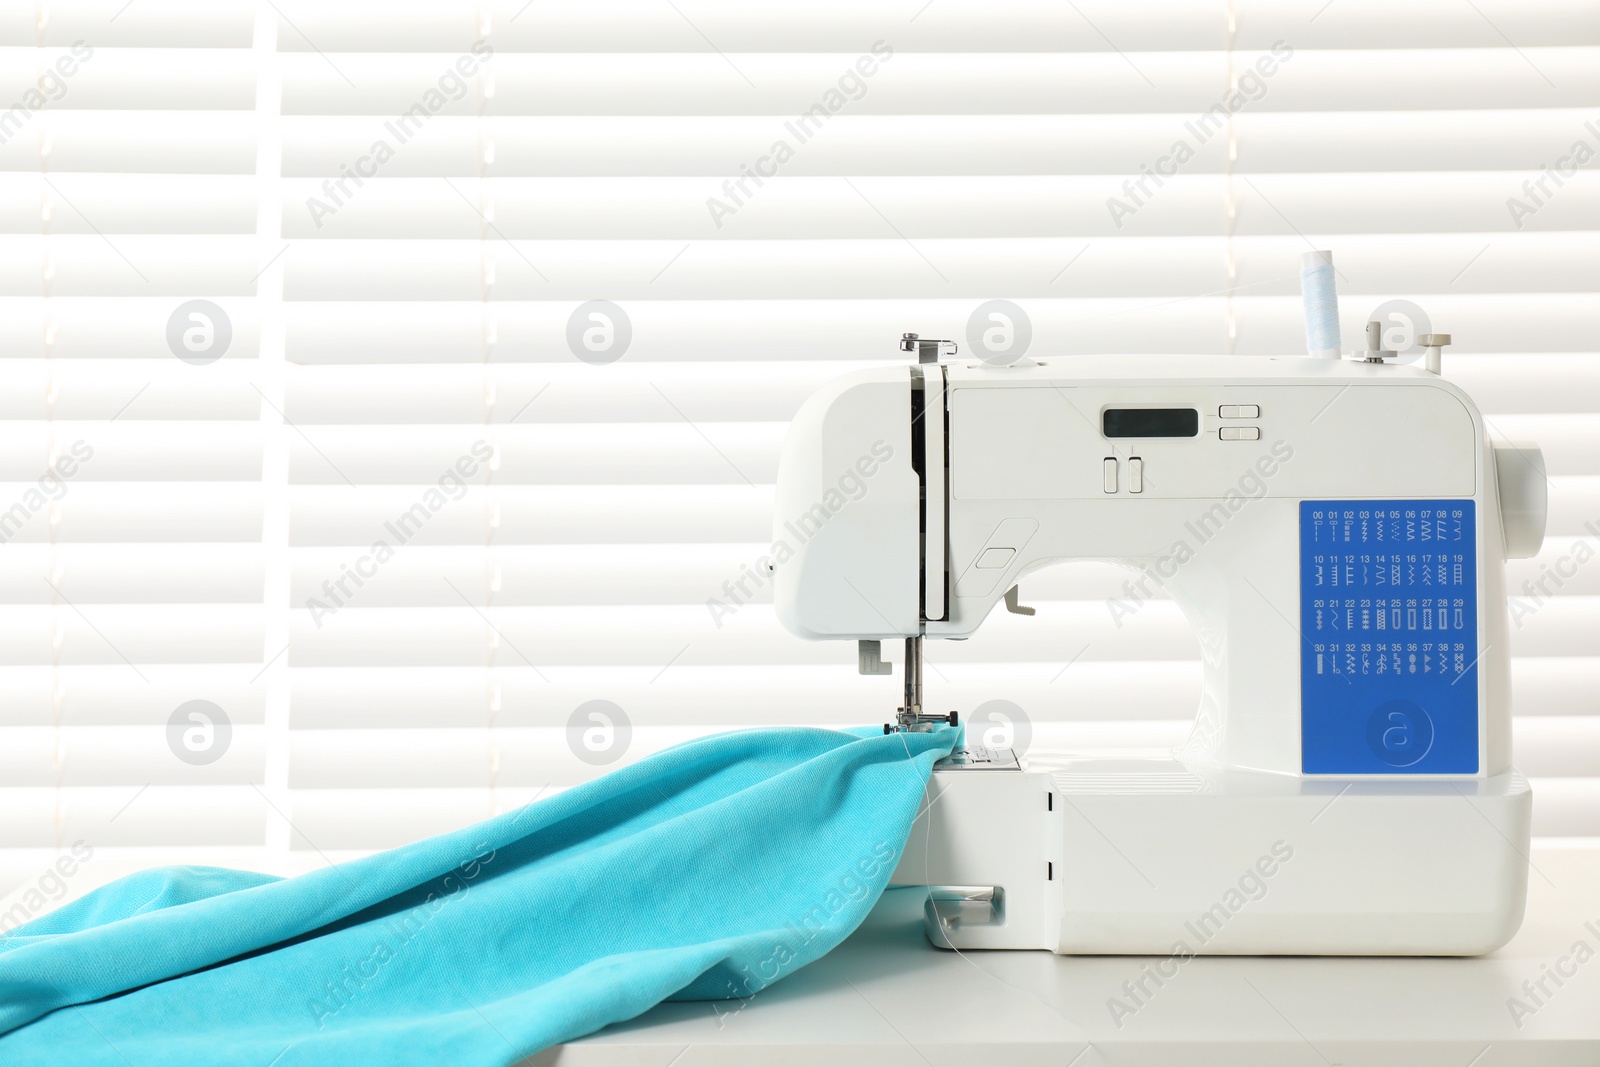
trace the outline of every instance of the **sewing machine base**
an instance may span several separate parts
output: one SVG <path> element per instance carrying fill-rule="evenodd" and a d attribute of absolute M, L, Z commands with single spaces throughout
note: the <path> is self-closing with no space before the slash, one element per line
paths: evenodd
<path fill-rule="evenodd" d="M 1199 767 L 1176 759 L 1067 758 L 1008 764 L 1004 757 L 942 763 L 930 780 L 929 797 L 892 882 L 931 887 L 925 913 L 929 941 L 953 949 L 1044 948 L 1065 954 L 1480 955 L 1504 945 L 1522 923 L 1532 796 L 1526 780 L 1514 770 L 1484 778 L 1419 780 L 1306 778 Z"/>

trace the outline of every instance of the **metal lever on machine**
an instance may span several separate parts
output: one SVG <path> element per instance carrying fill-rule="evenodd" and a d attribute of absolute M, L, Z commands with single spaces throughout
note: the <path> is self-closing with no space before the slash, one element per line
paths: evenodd
<path fill-rule="evenodd" d="M 919 333 L 903 333 L 900 345 L 900 351 L 917 354 L 919 364 L 938 363 L 940 356 L 954 356 L 958 349 L 956 342 L 948 340 L 920 339 Z"/>
<path fill-rule="evenodd" d="M 1028 616 L 1033 616 L 1037 613 L 1035 608 L 1019 604 L 1019 587 L 1014 585 L 1008 589 L 1004 596 L 1004 600 L 1007 611 L 1013 614 Z"/>
<path fill-rule="evenodd" d="M 858 671 L 859 675 L 876 676 L 888 675 L 892 673 L 893 664 L 882 659 L 880 640 L 858 640 Z"/>

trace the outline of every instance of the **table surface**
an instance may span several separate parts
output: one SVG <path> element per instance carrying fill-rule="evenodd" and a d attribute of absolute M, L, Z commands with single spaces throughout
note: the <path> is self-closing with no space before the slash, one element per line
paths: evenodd
<path fill-rule="evenodd" d="M 538 1067 L 694 1067 L 713 1064 L 876 1065 L 919 1067 L 971 1064 L 1076 1067 L 1143 1064 L 1431 1067 L 1537 1067 L 1544 1064 L 1600 1066 L 1600 847 L 1535 847 L 1526 919 L 1511 944 L 1481 958 L 1261 957 L 1194 957 L 1131 1014 L 1116 1019 L 1107 1003 L 1141 974 L 1151 957 L 1064 957 L 1041 951 L 955 953 L 933 949 L 922 936 L 920 890 L 890 890 L 858 931 L 834 952 L 746 1001 L 663 1004 L 640 1018 L 533 1058 Z M 1550 995 L 1531 999 L 1522 984 L 1542 979 Z M 1512 997 L 1531 1010 L 1514 1016 Z M 1567 972 L 1556 985 L 1551 969 Z"/>

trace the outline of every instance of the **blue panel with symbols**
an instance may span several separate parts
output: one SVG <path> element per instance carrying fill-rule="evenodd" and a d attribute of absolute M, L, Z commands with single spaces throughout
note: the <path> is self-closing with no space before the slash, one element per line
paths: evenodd
<path fill-rule="evenodd" d="M 1300 502 L 1303 774 L 1470 774 L 1478 771 L 1476 530 L 1473 500 L 1364 500 Z"/>

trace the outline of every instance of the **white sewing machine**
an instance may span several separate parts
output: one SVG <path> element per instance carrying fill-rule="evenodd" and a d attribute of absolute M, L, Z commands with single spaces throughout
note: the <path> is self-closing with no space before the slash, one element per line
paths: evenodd
<path fill-rule="evenodd" d="M 906 696 L 893 729 L 921 729 L 956 716 L 923 712 L 920 642 L 968 637 L 1000 602 L 1017 612 L 1017 581 L 1058 560 L 1107 559 L 1156 575 L 1196 630 L 1204 663 L 1203 691 L 1191 740 L 1165 759 L 1015 758 L 1009 750 L 970 749 L 940 763 L 893 883 L 932 886 L 925 912 L 930 941 L 946 948 L 1047 948 L 1061 953 L 1474 955 L 1500 947 L 1522 923 L 1532 794 L 1512 764 L 1504 560 L 1535 555 L 1543 539 L 1547 488 L 1539 449 L 1494 441 L 1471 399 L 1435 371 L 1444 335 L 1430 337 L 1427 368 L 1390 364 L 1374 337 L 1358 358 L 1050 357 L 997 366 L 979 360 L 938 362 L 956 346 L 906 335 L 917 364 L 848 373 L 811 397 L 797 414 L 781 456 L 774 536 L 793 551 L 774 567 L 776 612 L 802 639 L 858 641 L 862 673 L 888 673 L 879 642 L 905 640 Z"/>

